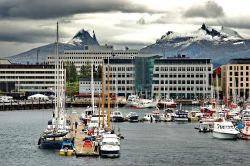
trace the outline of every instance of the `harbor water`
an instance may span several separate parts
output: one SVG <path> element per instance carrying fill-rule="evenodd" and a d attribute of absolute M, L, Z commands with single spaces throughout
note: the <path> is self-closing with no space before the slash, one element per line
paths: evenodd
<path fill-rule="evenodd" d="M 37 145 L 38 139 L 41 133 L 47 127 L 47 122 L 52 116 L 52 109 L 40 110 L 10 111 L 0 112 L 0 161 L 0 166 L 10 166 L 14 165 L 23 166 L 31 165 L 29 166 L 41 165 L 45 166 L 58 165 L 62 166 L 85 165 L 103 166 L 108 165 L 113 166 L 120 165 L 124 166 L 129 165 L 174 165 L 178 166 L 197 165 L 212 165 L 210 166 L 219 165 L 223 166 L 234 165 L 250 165 L 250 160 L 249 156 L 250 152 L 250 141 L 239 140 L 235 141 L 230 141 L 214 139 L 211 133 L 200 133 L 194 128 L 198 123 L 187 123 L 165 122 L 152 123 L 148 122 L 131 123 L 127 122 L 121 123 L 112 123 L 112 125 L 117 131 L 119 127 L 125 139 L 121 140 L 121 157 L 113 159 L 96 157 L 72 157 L 60 156 L 57 151 L 39 149 Z M 144 114 L 153 111 L 149 109 L 139 110 L 135 110 L 124 107 L 120 109 L 124 115 L 132 111 L 137 111 L 141 119 Z M 80 114 L 83 108 L 69 108 L 68 112 L 76 111 Z"/>

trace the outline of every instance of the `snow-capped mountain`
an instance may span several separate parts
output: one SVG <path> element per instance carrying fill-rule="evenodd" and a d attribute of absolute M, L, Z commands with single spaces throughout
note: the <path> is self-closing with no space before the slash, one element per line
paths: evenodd
<path fill-rule="evenodd" d="M 55 52 L 55 44 L 53 43 L 46 45 L 40 47 L 34 48 L 30 50 L 13 56 L 7 57 L 5 58 L 11 61 L 13 63 L 18 63 L 25 64 L 30 63 L 28 64 L 33 64 L 37 63 L 37 54 L 38 56 L 38 62 L 40 63 L 47 62 L 47 59 L 49 55 L 53 55 Z M 89 32 L 83 29 L 82 29 L 74 35 L 74 37 L 67 43 L 59 43 L 59 53 L 62 54 L 64 50 L 75 50 L 84 49 L 83 45 L 99 45 L 99 44 L 93 31 L 93 38 L 89 33 Z"/>
<path fill-rule="evenodd" d="M 165 34 L 153 44 L 141 49 L 142 52 L 148 52 L 160 54 L 164 57 L 175 56 L 179 54 L 184 54 L 190 57 L 197 58 L 211 58 L 216 67 L 219 64 L 223 64 L 227 63 L 230 59 L 235 58 L 239 58 L 250 57 L 250 40 L 245 39 L 239 35 L 236 31 L 223 27 L 219 30 L 206 26 L 204 23 L 198 30 L 188 33 L 180 33 L 169 31 Z"/>
<path fill-rule="evenodd" d="M 73 39 L 69 41 L 68 44 L 71 44 L 76 46 L 91 45 L 99 45 L 99 44 L 96 38 L 94 31 L 93 32 L 93 37 L 90 36 L 89 32 L 83 29 L 82 29 L 72 38 Z"/>

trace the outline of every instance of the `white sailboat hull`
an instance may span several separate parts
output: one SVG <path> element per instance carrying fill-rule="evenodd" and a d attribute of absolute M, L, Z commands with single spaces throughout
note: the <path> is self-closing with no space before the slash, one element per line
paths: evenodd
<path fill-rule="evenodd" d="M 233 133 L 223 133 L 215 131 L 213 131 L 213 136 L 214 138 L 223 139 L 230 139 L 228 140 L 232 139 L 231 140 L 237 139 L 238 135 L 239 134 Z"/>
<path fill-rule="evenodd" d="M 175 117 L 175 121 L 184 121 L 182 122 L 188 121 L 188 118 L 183 118 Z"/>

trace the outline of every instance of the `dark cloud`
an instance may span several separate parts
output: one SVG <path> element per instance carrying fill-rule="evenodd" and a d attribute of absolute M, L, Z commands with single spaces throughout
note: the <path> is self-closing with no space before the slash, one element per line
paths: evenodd
<path fill-rule="evenodd" d="M 185 17 L 189 18 L 196 17 L 211 18 L 215 18 L 219 17 L 224 16 L 224 12 L 222 7 L 217 4 L 216 2 L 212 1 L 208 1 L 206 4 L 202 5 L 194 6 L 187 10 L 183 15 Z"/>
<path fill-rule="evenodd" d="M 45 28 L 35 29 L 31 27 L 29 28 L 27 28 L 23 26 L 13 25 L 14 24 L 10 25 L 0 25 L 0 41 L 3 42 L 12 42 L 31 43 L 51 43 L 56 40 L 56 30 L 54 29 Z M 61 38 L 68 37 L 68 35 L 62 32 L 60 32 L 60 36 Z"/>
<path fill-rule="evenodd" d="M 218 23 L 218 25 L 225 26 L 225 27 L 229 27 L 241 29 L 250 29 L 250 22 L 247 20 L 249 20 L 249 16 L 242 16 L 240 17 L 233 17 L 222 19 L 217 21 Z"/>
<path fill-rule="evenodd" d="M 7 1 L 7 0 L 0 2 L 0 17 L 5 18 L 18 18 L 39 19 L 43 19 L 56 18 L 74 15 L 74 14 L 87 13 L 107 12 L 116 11 L 124 12 L 133 13 L 154 12 L 146 7 L 141 5 L 131 4 L 131 1 L 119 0 L 11 0 Z"/>

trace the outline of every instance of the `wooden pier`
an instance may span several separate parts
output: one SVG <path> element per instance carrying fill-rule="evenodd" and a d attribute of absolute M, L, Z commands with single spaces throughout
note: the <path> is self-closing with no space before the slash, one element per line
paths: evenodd
<path fill-rule="evenodd" d="M 76 157 L 83 156 L 99 156 L 99 148 L 98 144 L 94 144 L 98 142 L 93 141 L 93 142 L 85 138 L 87 138 L 89 137 L 85 130 L 83 129 L 85 128 L 84 124 L 82 124 L 77 114 L 71 116 L 71 120 L 74 130 L 73 128 L 73 133 L 72 133 L 74 141 L 75 149 L 75 153 Z M 76 130 L 75 127 L 75 122 L 79 123 L 78 124 Z"/>

